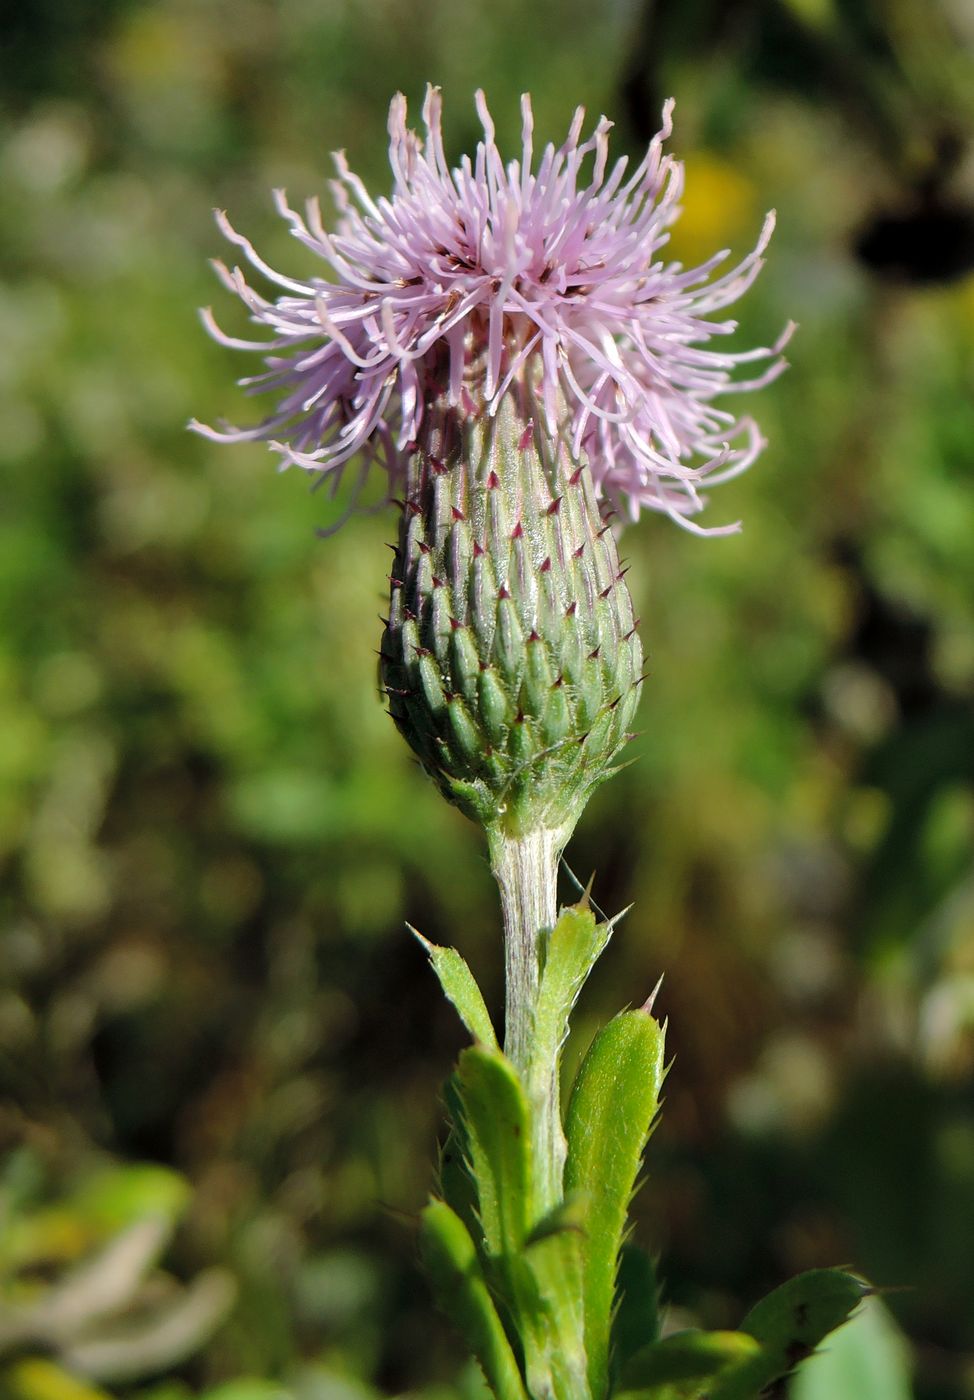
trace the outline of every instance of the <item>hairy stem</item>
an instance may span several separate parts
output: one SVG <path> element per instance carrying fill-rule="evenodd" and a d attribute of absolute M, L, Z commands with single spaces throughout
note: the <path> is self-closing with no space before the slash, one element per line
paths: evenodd
<path fill-rule="evenodd" d="M 535 1016 L 541 977 L 541 935 L 557 921 L 556 883 L 558 863 L 565 841 L 565 832 L 541 828 L 515 836 L 495 828 L 488 831 L 491 867 L 499 888 L 504 928 L 506 989 L 504 1051 L 522 1077 L 532 1108 L 534 1169 L 538 1208 L 542 1213 L 556 1204 L 562 1197 L 565 1143 L 561 1120 L 557 1054 L 546 1065 L 535 1062 Z"/>

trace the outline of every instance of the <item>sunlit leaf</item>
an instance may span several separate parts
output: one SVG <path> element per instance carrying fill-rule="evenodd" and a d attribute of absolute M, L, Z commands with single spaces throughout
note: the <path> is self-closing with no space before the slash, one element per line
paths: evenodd
<path fill-rule="evenodd" d="M 566 1119 L 568 1150 L 565 1175 L 565 1191 L 576 1191 L 586 1200 L 585 1237 L 582 1249 L 585 1334 L 591 1387 L 595 1395 L 604 1394 L 608 1377 L 610 1321 L 614 1305 L 617 1264 L 628 1211 L 647 1137 L 656 1113 L 663 1073 L 663 1032 L 646 1010 L 623 1012 L 599 1032 L 582 1063 L 571 1094 Z"/>
<path fill-rule="evenodd" d="M 430 942 L 410 926 L 412 932 L 425 949 L 445 995 L 457 1010 L 464 1025 L 474 1040 L 490 1048 L 497 1048 L 497 1041 L 488 1011 L 479 987 L 469 967 L 457 950 L 451 947 L 440 947 Z"/>
<path fill-rule="evenodd" d="M 532 1203 L 531 1135 L 529 1109 L 519 1077 L 511 1064 L 499 1051 L 476 1047 L 464 1051 L 460 1056 L 456 1078 L 478 1194 L 479 1211 L 488 1247 L 494 1254 L 515 1256 L 521 1249 L 529 1232 Z"/>
<path fill-rule="evenodd" d="M 472 1348 L 498 1400 L 527 1400 L 519 1369 L 485 1281 L 475 1247 L 463 1223 L 444 1202 L 434 1201 L 423 1212 L 421 1222 L 421 1251 L 439 1303 Z"/>

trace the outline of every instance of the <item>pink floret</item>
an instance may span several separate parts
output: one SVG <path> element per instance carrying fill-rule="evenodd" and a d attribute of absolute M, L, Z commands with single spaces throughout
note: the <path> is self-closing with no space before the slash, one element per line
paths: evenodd
<path fill-rule="evenodd" d="M 683 165 L 662 150 L 671 129 L 672 102 L 665 105 L 661 130 L 632 174 L 624 157 L 608 166 L 609 121 L 603 117 L 583 141 L 584 111 L 578 108 L 563 146 L 547 145 L 535 163 L 531 99 L 522 97 L 522 156 L 503 164 L 483 92 L 475 97 L 484 135 L 473 156 L 450 168 L 443 149 L 440 93 L 430 87 L 423 106 L 424 141 L 406 127 L 406 99 L 397 94 L 388 115 L 393 194 L 374 200 L 339 152 L 332 192 L 341 215 L 334 233 L 325 230 L 316 198 L 299 215 L 278 190 L 275 203 L 297 239 L 329 264 L 329 277 L 297 281 L 274 272 L 219 212 L 220 229 L 280 295 L 270 301 L 250 287 L 240 269 L 215 264 L 220 277 L 270 337 L 257 342 L 226 336 L 206 310 L 204 324 L 224 346 L 261 352 L 266 370 L 241 381 L 248 393 L 277 393 L 275 410 L 254 428 L 191 426 L 221 443 L 265 439 L 282 460 L 334 480 L 356 458 L 361 483 L 374 462 L 387 471 L 390 496 L 421 426 L 431 361 L 448 364 L 450 396 L 462 409 L 490 412 L 514 378 L 534 362 L 549 431 L 569 434 L 574 454 L 587 454 L 597 489 L 634 519 L 643 507 L 659 510 L 695 533 L 731 533 L 738 525 L 705 529 L 691 520 L 704 506 L 699 486 L 724 482 L 749 467 L 765 444 L 753 419 L 713 406 L 719 395 L 762 387 L 786 367 L 781 352 L 792 327 L 774 345 L 740 353 L 709 348 L 708 343 L 737 329 L 735 321 L 712 319 L 744 294 L 759 272 L 775 218 L 769 214 L 755 249 L 733 270 L 717 275 L 726 251 L 690 271 L 661 259 L 683 187 Z M 464 372 L 475 354 L 486 366 L 475 405 Z M 754 378 L 733 378 L 739 366 L 765 361 Z M 559 401 L 570 405 L 570 423 L 557 423 Z"/>

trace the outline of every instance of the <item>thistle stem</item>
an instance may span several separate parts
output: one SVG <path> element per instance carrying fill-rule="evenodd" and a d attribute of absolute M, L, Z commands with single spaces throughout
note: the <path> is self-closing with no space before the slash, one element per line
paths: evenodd
<path fill-rule="evenodd" d="M 565 1143 L 561 1120 L 559 1077 L 557 1055 L 547 1064 L 536 1063 L 535 1018 L 541 980 L 541 936 L 557 921 L 557 867 L 566 838 L 564 832 L 541 828 L 516 836 L 495 828 L 488 830 L 491 867 L 499 889 L 504 929 L 506 990 L 505 1001 L 505 1053 L 521 1075 L 531 1104 L 533 1124 L 533 1155 L 538 1208 L 542 1213 L 562 1200 Z"/>

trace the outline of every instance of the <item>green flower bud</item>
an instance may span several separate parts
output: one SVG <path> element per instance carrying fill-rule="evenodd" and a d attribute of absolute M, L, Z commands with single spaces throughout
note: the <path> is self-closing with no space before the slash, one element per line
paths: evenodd
<path fill-rule="evenodd" d="M 601 515 L 587 460 L 572 454 L 567 432 L 550 435 L 533 385 L 527 374 L 515 378 L 488 415 L 464 389 L 462 406 L 449 404 L 446 391 L 431 394 L 419 439 L 408 459 L 401 527 L 392 575 L 389 617 L 381 647 L 381 676 L 394 720 L 445 797 L 483 826 L 516 835 L 544 827 L 568 837 L 593 789 L 613 772 L 636 708 L 642 657 L 631 600 L 611 529 Z"/>

